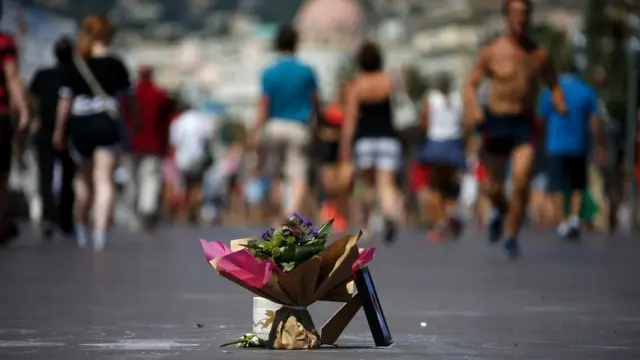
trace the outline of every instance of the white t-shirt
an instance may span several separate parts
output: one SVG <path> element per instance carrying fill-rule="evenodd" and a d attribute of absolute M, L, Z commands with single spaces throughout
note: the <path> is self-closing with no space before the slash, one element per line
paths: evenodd
<path fill-rule="evenodd" d="M 462 100 L 459 92 L 453 92 L 449 94 L 449 103 L 442 93 L 435 91 L 431 91 L 428 96 L 429 106 L 430 111 L 428 129 L 427 135 L 428 139 L 436 141 L 454 140 L 462 138 Z"/>
<path fill-rule="evenodd" d="M 188 110 L 181 114 L 171 123 L 169 136 L 171 145 L 175 148 L 175 162 L 178 169 L 182 171 L 197 170 L 203 165 L 207 155 L 206 153 L 207 149 L 206 142 L 213 138 L 213 119 L 195 110 Z"/>

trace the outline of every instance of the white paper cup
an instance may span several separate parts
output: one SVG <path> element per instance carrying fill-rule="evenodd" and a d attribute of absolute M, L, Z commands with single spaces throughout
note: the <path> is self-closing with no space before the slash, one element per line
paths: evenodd
<path fill-rule="evenodd" d="M 253 333 L 264 340 L 268 340 L 269 335 L 275 316 L 275 312 L 283 306 L 270 301 L 264 298 L 258 297 L 253 297 Z"/>

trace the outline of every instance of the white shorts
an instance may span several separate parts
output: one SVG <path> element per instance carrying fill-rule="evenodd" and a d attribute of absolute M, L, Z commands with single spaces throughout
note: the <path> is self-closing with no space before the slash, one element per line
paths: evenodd
<path fill-rule="evenodd" d="M 356 164 L 360 170 L 365 170 L 373 168 L 383 170 L 398 170 L 402 162 L 402 147 L 399 141 L 394 138 L 361 138 L 355 142 L 355 150 Z"/>

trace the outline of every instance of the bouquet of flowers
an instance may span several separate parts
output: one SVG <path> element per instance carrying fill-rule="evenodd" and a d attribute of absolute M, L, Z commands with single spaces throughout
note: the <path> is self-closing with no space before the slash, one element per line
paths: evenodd
<path fill-rule="evenodd" d="M 281 269 L 287 272 L 323 251 L 327 240 L 332 228 L 333 220 L 331 220 L 322 225 L 318 231 L 315 230 L 311 221 L 306 221 L 299 214 L 293 213 L 280 228 L 276 229 L 272 228 L 264 232 L 260 239 L 249 240 L 245 246 L 258 260 L 271 260 Z"/>
<path fill-rule="evenodd" d="M 345 236 L 326 246 L 327 240 L 331 231 L 332 221 L 326 223 L 316 231 L 310 221 L 306 221 L 299 214 L 292 214 L 280 228 L 267 230 L 260 238 L 255 238 L 232 240 L 230 249 L 220 241 L 214 242 L 200 240 L 208 262 L 219 274 L 261 297 L 282 305 L 276 313 L 266 346 L 275 349 L 311 349 L 320 347 L 320 337 L 306 308 L 317 301 L 347 302 L 351 297 L 353 274 L 356 269 L 372 260 L 376 249 L 358 249 L 357 242 L 361 234 Z"/>

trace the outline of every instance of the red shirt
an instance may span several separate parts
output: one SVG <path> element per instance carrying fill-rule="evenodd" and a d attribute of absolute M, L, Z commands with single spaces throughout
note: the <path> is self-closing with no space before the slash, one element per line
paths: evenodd
<path fill-rule="evenodd" d="M 163 155 L 167 152 L 169 124 L 173 109 L 173 103 L 166 92 L 158 87 L 151 80 L 141 80 L 136 87 L 136 96 L 138 104 L 140 119 L 140 128 L 136 130 L 134 120 L 130 113 L 126 114 L 127 123 L 131 134 L 131 149 L 133 154 L 144 155 Z"/>
<path fill-rule="evenodd" d="M 17 51 L 14 39 L 9 34 L 0 33 L 0 66 L 2 66 L 2 71 L 0 71 L 0 112 L 7 112 L 9 109 L 10 99 L 7 81 L 4 71 L 4 67 L 9 63 L 17 61 Z"/>

